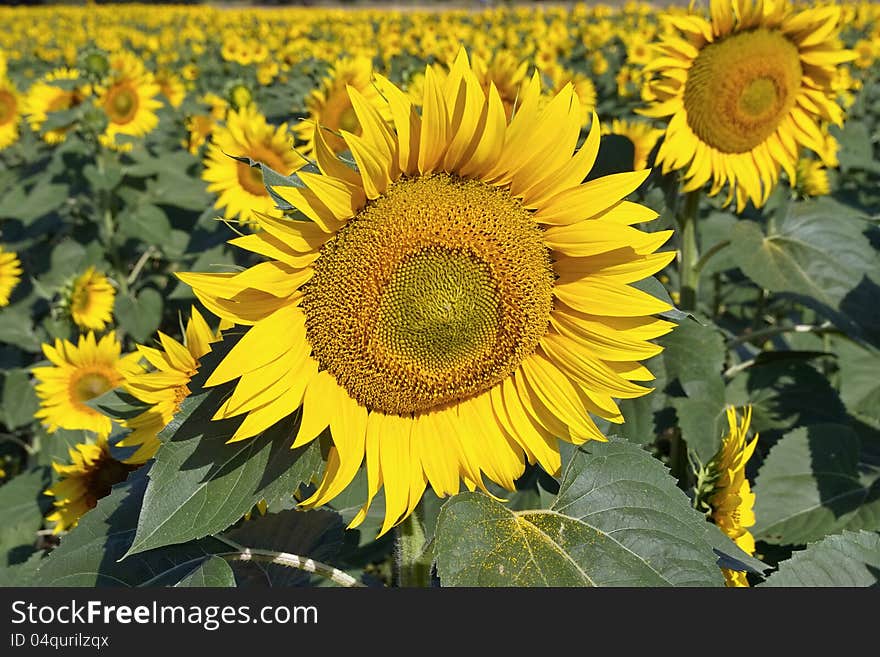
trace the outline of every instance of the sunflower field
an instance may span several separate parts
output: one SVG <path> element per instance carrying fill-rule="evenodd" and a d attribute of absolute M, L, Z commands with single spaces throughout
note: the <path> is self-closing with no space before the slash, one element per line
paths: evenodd
<path fill-rule="evenodd" d="M 678 6 L 529 3 L 459 8 L 229 8 L 167 5 L 65 6 L 0 10 L 0 586 L 251 587 L 870 586 L 880 575 L 880 4 L 818 0 L 708 0 Z"/>

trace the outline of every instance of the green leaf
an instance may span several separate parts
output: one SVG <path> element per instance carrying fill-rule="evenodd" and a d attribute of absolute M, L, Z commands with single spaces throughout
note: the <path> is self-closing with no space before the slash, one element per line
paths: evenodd
<path fill-rule="evenodd" d="M 860 461 L 861 445 L 859 438 L 848 426 L 836 424 L 818 424 L 796 429 L 787 434 L 772 447 L 757 475 L 754 486 L 756 523 L 752 530 L 756 538 L 772 544 L 805 544 L 844 529 L 880 529 L 880 472 Z"/>
<path fill-rule="evenodd" d="M 141 414 L 151 406 L 126 392 L 122 386 L 111 390 L 99 396 L 83 402 L 87 406 L 109 417 L 122 420 L 129 419 Z"/>
<path fill-rule="evenodd" d="M 111 586 L 157 586 L 174 584 L 213 554 L 228 552 L 228 547 L 212 537 L 183 545 L 153 550 L 122 559 L 130 547 L 135 534 L 137 520 L 146 484 L 146 472 L 143 468 L 130 474 L 127 481 L 116 485 L 108 496 L 98 501 L 97 506 L 82 517 L 76 528 L 62 538 L 61 544 L 42 560 L 33 581 L 39 586 L 73 586 L 88 587 Z"/>
<path fill-rule="evenodd" d="M 230 392 L 226 386 L 202 391 L 200 385 L 231 346 L 232 340 L 226 340 L 223 345 L 203 359 L 199 374 L 190 384 L 193 393 L 186 399 L 170 424 L 159 436 L 164 439 L 153 466 L 135 541 L 131 553 L 203 537 L 226 529 L 248 512 L 262 499 L 271 507 L 289 499 L 302 482 L 308 482 L 322 463 L 319 441 L 295 450 L 291 449 L 299 419 L 297 412 L 281 420 L 258 436 L 233 443 L 227 443 L 242 419 L 214 421 L 210 419 Z"/>
<path fill-rule="evenodd" d="M 200 588 L 213 587 L 219 587 L 228 588 L 237 586 L 231 566 L 223 558 L 216 556 L 210 556 L 190 573 L 178 582 L 174 587 L 196 587 Z"/>
<path fill-rule="evenodd" d="M 880 534 L 863 530 L 857 532 L 845 531 L 840 534 L 829 536 L 801 551 L 796 552 L 788 559 L 780 563 L 778 571 L 772 574 L 758 586 L 775 587 L 865 587 L 878 585 L 880 570 Z"/>
<path fill-rule="evenodd" d="M 51 498 L 44 494 L 50 483 L 49 467 L 41 467 L 17 476 L 0 486 L 0 507 L 4 514 L 3 522 L 0 522 L 0 565 L 9 566 L 25 561 L 35 549 L 37 533 L 43 526 L 43 515 L 51 504 Z"/>
<path fill-rule="evenodd" d="M 725 415 L 726 398 L 722 373 L 726 351 L 721 333 L 714 326 L 689 319 L 683 321 L 669 334 L 657 340 L 665 347 L 662 356 L 668 382 L 677 381 L 686 396 L 672 397 L 671 402 L 675 409 L 682 435 L 689 448 L 694 450 L 703 462 L 707 462 L 717 451 L 726 426 Z"/>
<path fill-rule="evenodd" d="M 15 308 L 11 307 L 4 308 L 0 316 L 0 343 L 13 345 L 27 352 L 36 353 L 41 351 L 41 342 L 34 329 L 28 308 Z"/>
<path fill-rule="evenodd" d="M 833 350 L 837 357 L 837 362 L 840 369 L 840 396 L 848 411 L 853 415 L 880 427 L 880 367 L 880 351 L 845 340 L 835 340 Z"/>
<path fill-rule="evenodd" d="M 623 441 L 582 446 L 570 461 L 557 498 L 549 511 L 514 512 L 480 493 L 463 493 L 448 500 L 441 511 L 435 535 L 435 552 L 440 579 L 444 586 L 721 586 L 722 580 L 704 517 L 695 511 L 662 464 L 640 447 Z"/>
<path fill-rule="evenodd" d="M 48 179 L 44 179 L 39 182 L 24 196 L 20 187 L 15 187 L 0 200 L 0 208 L 3 208 L 0 218 L 11 219 L 17 219 L 28 225 L 37 219 L 54 211 L 64 204 L 68 197 L 69 189 L 66 184 L 52 183 Z"/>
<path fill-rule="evenodd" d="M 128 208 L 120 214 L 118 219 L 120 235 L 140 241 L 161 248 L 167 239 L 171 231 L 171 225 L 164 211 L 156 205 L 145 203 Z"/>
<path fill-rule="evenodd" d="M 223 534 L 242 547 L 256 547 L 277 552 L 284 552 L 314 559 L 326 563 L 333 563 L 343 546 L 344 530 L 340 514 L 328 510 L 298 511 L 288 509 L 263 516 L 255 512 L 250 520 L 242 521 L 239 525 Z M 309 585 L 312 575 L 306 571 L 259 561 L 234 561 L 232 567 L 240 586 L 268 584 L 273 587 Z"/>
<path fill-rule="evenodd" d="M 867 224 L 850 209 L 829 199 L 820 199 L 792 205 L 791 210 L 779 224 L 778 229 L 766 235 L 758 224 L 744 219 L 736 223 L 731 234 L 731 247 L 737 264 L 745 274 L 759 285 L 773 292 L 791 292 L 811 298 L 828 307 L 837 308 L 848 292 L 856 288 L 866 274 L 880 274 L 880 259 L 864 234 Z"/>
<path fill-rule="evenodd" d="M 39 409 L 39 402 L 37 398 L 27 370 L 11 370 L 6 372 L 3 379 L 2 400 L 2 419 L 7 428 L 13 429 L 30 424 L 34 419 L 34 413 Z"/>
<path fill-rule="evenodd" d="M 114 313 L 120 326 L 138 342 L 145 343 L 153 336 L 161 323 L 163 303 L 162 295 L 153 288 L 145 287 L 135 297 L 120 295 L 116 296 Z"/>

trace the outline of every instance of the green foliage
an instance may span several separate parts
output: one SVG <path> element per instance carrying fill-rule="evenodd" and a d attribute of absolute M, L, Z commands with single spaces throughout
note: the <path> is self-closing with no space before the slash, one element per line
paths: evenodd
<path fill-rule="evenodd" d="M 780 565 L 779 570 L 770 575 L 760 586 L 775 587 L 856 587 L 877 586 L 880 570 L 880 537 L 877 533 L 862 530 L 857 532 L 845 531 L 840 534 L 830 535 L 798 552 Z"/>

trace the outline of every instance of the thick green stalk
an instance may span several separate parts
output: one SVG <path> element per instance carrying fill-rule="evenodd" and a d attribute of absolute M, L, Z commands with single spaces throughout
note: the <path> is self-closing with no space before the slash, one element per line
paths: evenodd
<path fill-rule="evenodd" d="M 697 240 L 696 223 L 701 191 L 697 190 L 687 193 L 683 212 L 678 216 L 680 231 L 680 246 L 679 273 L 680 289 L 679 308 L 684 311 L 694 311 L 697 307 L 697 297 L 700 269 L 698 265 L 700 259 Z"/>
<path fill-rule="evenodd" d="M 421 505 L 396 528 L 395 550 L 394 557 L 395 583 L 400 587 L 429 587 L 431 583 L 431 563 L 430 552 L 426 552 L 426 545 L 425 534 L 421 516 Z"/>

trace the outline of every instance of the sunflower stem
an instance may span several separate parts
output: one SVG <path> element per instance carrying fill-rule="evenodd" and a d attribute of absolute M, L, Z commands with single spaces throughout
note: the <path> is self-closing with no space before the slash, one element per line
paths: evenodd
<path fill-rule="evenodd" d="M 422 516 L 422 508 L 420 503 L 415 511 L 407 516 L 404 520 L 395 530 L 396 534 L 394 556 L 395 581 L 398 587 L 429 587 L 431 583 L 431 563 L 430 552 L 426 550 L 426 540 Z"/>
<path fill-rule="evenodd" d="M 678 217 L 681 232 L 679 270 L 680 287 L 679 292 L 679 306 L 682 311 L 696 311 L 699 276 L 699 255 L 696 230 L 696 223 L 700 197 L 700 189 L 686 193 L 684 210 Z"/>

